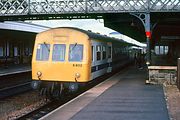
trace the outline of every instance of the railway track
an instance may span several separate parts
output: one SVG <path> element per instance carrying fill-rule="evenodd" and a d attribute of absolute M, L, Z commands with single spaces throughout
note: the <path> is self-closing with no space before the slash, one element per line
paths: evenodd
<path fill-rule="evenodd" d="M 60 106 L 66 103 L 72 99 L 76 97 L 74 96 L 78 96 L 76 95 L 74 95 L 70 97 L 71 96 L 69 96 L 64 99 L 60 101 L 56 100 L 57 101 L 52 101 L 44 106 L 43 106 L 38 109 L 36 109 L 36 110 L 29 113 L 17 119 L 18 120 L 36 120 L 40 118 L 54 110 Z"/>
<path fill-rule="evenodd" d="M 31 83 L 32 82 L 27 82 L 25 83 L 24 83 L 13 86 L 0 89 L 0 99 L 2 99 L 15 95 L 19 94 L 23 92 L 25 92 L 29 90 L 32 90 L 30 85 Z"/>
<path fill-rule="evenodd" d="M 0 88 L 0 99 L 4 99 L 4 98 L 19 94 L 23 92 L 25 92 L 29 90 L 31 90 L 31 85 L 30 87 L 31 81 L 31 73 L 28 69 L 28 71 L 14 72 L 10 74 L 10 73 L 5 74 L 1 74 L 0 77 L 0 83 L 1 81 Z"/>
<path fill-rule="evenodd" d="M 112 76 L 112 72 L 111 74 L 108 74 L 97 79 L 90 83 L 85 87 L 75 94 L 71 94 L 58 101 L 59 100 L 52 101 L 44 106 L 41 107 L 37 109 L 36 110 L 29 113 L 17 119 L 20 120 L 35 120 L 40 118 L 44 116 L 54 110 L 62 105 L 63 105 L 74 98 L 88 90 L 93 87 L 102 82 L 111 76 Z"/>
<path fill-rule="evenodd" d="M 15 86 L 19 84 L 24 84 L 22 83 L 30 82 L 32 80 L 31 77 L 31 72 L 28 71 L 28 72 L 15 73 L 15 72 L 12 74 L 5 74 L 2 76 L 0 76 L 0 80 L 1 84 L 0 85 L 0 89 L 7 88 L 8 87 Z"/>

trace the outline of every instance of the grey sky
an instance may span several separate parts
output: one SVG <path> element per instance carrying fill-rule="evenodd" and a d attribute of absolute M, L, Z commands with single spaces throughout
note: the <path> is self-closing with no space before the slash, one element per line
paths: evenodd
<path fill-rule="evenodd" d="M 38 24 L 50 27 L 76 27 L 86 30 L 90 30 L 94 32 L 100 32 L 98 33 L 109 35 L 109 33 L 115 31 L 106 27 L 104 27 L 104 24 L 102 19 L 96 20 L 92 19 L 94 20 L 90 19 L 80 19 L 82 20 L 77 19 L 75 20 L 47 20 L 33 21 L 32 23 Z"/>

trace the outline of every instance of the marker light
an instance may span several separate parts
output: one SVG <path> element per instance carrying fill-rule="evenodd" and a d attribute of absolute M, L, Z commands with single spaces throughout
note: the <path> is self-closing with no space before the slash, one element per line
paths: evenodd
<path fill-rule="evenodd" d="M 80 73 L 75 73 L 75 78 L 80 78 Z"/>
<path fill-rule="evenodd" d="M 39 70 L 37 73 L 38 78 L 39 78 L 43 75 L 42 74 Z"/>

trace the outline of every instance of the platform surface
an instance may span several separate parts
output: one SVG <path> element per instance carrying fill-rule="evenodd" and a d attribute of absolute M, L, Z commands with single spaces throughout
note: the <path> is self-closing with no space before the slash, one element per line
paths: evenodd
<path fill-rule="evenodd" d="M 113 76 L 103 83 L 88 91 L 82 95 L 63 106 L 59 108 L 42 118 L 40 119 L 47 120 L 51 119 L 54 120 L 69 120 L 67 119 L 74 120 L 169 120 L 169 117 L 166 105 L 166 102 L 162 86 L 158 85 L 145 85 L 146 74 L 146 70 L 140 70 L 134 67 L 130 67 L 129 69 L 121 72 Z"/>
<path fill-rule="evenodd" d="M 25 72 L 30 72 L 31 70 L 31 66 L 28 64 L 18 64 L 14 65 L 10 65 L 5 67 L 0 67 L 0 76 L 2 76 L 14 74 Z"/>

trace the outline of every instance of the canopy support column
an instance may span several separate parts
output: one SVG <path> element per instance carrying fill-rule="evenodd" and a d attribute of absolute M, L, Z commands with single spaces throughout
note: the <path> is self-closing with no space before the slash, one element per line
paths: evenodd
<path fill-rule="evenodd" d="M 132 15 L 138 18 L 142 23 L 144 27 L 146 36 L 147 51 L 146 60 L 146 64 L 149 65 L 150 65 L 151 61 L 151 54 L 150 43 L 151 33 L 150 24 L 151 26 L 150 19 L 150 13 L 129 13 Z"/>

